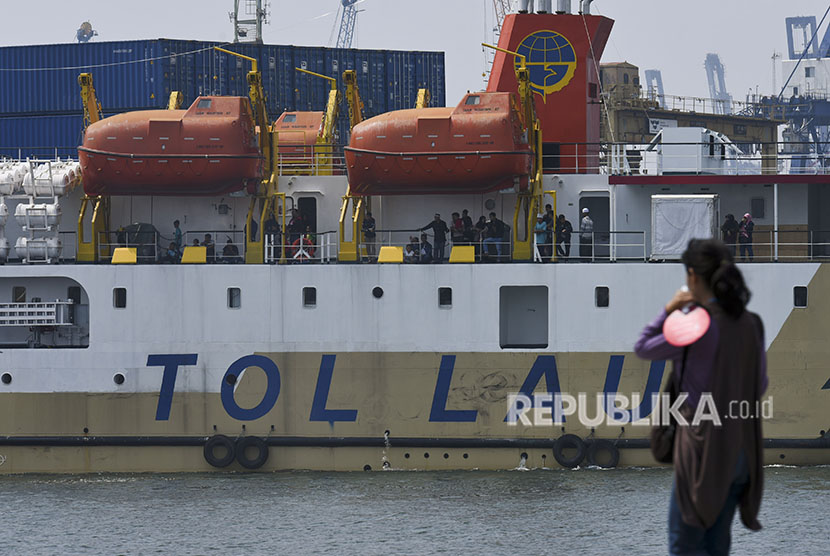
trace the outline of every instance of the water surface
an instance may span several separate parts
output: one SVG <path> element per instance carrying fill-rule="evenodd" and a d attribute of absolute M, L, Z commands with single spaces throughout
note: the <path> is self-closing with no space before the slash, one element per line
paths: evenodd
<path fill-rule="evenodd" d="M 665 469 L 489 471 L 485 472 L 417 472 L 226 474 L 47 476 L 9 476 L 0 478 L 0 553 L 7 554 L 589 554 L 665 554 L 666 520 L 671 473 Z M 766 491 L 760 519 L 765 528 L 756 534 L 735 523 L 733 554 L 829 554 L 830 521 L 830 465 L 804 468 L 776 467 L 766 468 Z"/>

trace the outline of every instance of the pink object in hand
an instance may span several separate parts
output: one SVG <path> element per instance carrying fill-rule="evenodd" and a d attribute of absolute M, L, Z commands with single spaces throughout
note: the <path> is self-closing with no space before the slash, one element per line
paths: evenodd
<path fill-rule="evenodd" d="M 663 334 L 669 344 L 680 347 L 684 347 L 692 344 L 702 337 L 708 329 L 711 321 L 709 313 L 703 308 L 698 306 L 687 312 L 680 310 L 673 311 L 665 320 L 663 326 Z"/>

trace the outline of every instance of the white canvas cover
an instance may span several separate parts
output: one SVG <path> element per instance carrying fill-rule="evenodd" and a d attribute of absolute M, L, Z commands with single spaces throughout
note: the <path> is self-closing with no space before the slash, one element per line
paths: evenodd
<path fill-rule="evenodd" d="M 718 220 L 718 195 L 653 195 L 652 200 L 652 259 L 679 259 L 691 238 L 713 238 Z"/>

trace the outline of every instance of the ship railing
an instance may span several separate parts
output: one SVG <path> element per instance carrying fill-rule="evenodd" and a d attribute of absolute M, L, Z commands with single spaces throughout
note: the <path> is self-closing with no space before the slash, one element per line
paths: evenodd
<path fill-rule="evenodd" d="M 756 227 L 751 242 L 743 243 L 739 242 L 727 244 L 727 248 L 731 251 L 737 262 L 804 262 L 817 261 L 822 262 L 830 260 L 830 231 L 799 229 L 760 229 Z M 806 228 L 804 225 L 796 228 Z"/>
<path fill-rule="evenodd" d="M 67 159 L 78 160 L 78 146 L 42 147 L 43 146 L 29 147 L 15 145 L 13 146 L 0 146 L 0 159 L 8 159 L 13 161 L 26 162 L 27 158 L 48 160 Z"/>
<path fill-rule="evenodd" d="M 183 248 L 187 246 L 205 246 L 210 248 L 206 250 L 206 263 L 211 264 L 217 263 L 232 264 L 238 264 L 244 262 L 245 252 L 245 230 L 203 229 L 201 230 L 189 230 L 183 233 Z M 161 254 L 160 262 L 176 262 L 169 260 L 166 254 L 172 239 L 161 235 L 162 243 L 158 246 Z M 207 235 L 213 243 L 212 248 L 204 243 Z M 181 258 L 181 252 L 178 257 Z"/>
<path fill-rule="evenodd" d="M 46 302 L 34 301 L 22 303 L 0 303 L 0 326 L 69 326 L 73 324 L 72 309 L 73 301 L 65 301 L 58 300 Z"/>
<path fill-rule="evenodd" d="M 721 175 L 726 176 L 772 174 L 789 174 L 822 175 L 830 174 L 830 142 L 739 142 L 731 143 L 687 142 L 663 142 L 658 145 L 647 143 L 562 143 L 545 150 L 542 157 L 544 174 L 587 174 L 647 176 L 664 175 Z"/>
<path fill-rule="evenodd" d="M 99 232 L 98 241 L 98 259 L 102 262 L 110 262 L 115 249 L 123 247 L 136 249 L 137 263 L 154 263 L 158 261 L 161 250 L 159 242 L 162 241 L 162 237 L 157 231 L 149 230 L 127 231 L 129 230 L 107 230 Z"/>
<path fill-rule="evenodd" d="M 265 264 L 271 264 L 286 263 L 290 264 L 309 263 L 331 263 L 337 261 L 337 252 L 338 246 L 337 231 L 326 231 L 317 233 L 303 234 L 265 234 Z"/>
<path fill-rule="evenodd" d="M 346 165 L 343 153 L 342 146 L 321 144 L 312 146 L 296 145 L 286 145 L 277 155 L 276 166 L 278 175 L 301 175 L 315 176 L 322 175 L 346 175 Z"/>

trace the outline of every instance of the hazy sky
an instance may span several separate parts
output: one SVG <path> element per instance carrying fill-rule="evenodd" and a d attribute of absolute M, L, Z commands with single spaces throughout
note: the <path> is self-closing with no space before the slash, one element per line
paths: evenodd
<path fill-rule="evenodd" d="M 814 15 L 819 22 L 829 6 L 826 0 L 702 0 L 696 1 L 660 0 L 596 0 L 591 11 L 614 19 L 616 23 L 602 61 L 629 61 L 643 69 L 661 68 L 667 94 L 703 97 L 709 94 L 703 63 L 707 52 L 719 53 L 726 69 L 726 85 L 736 101 L 743 99 L 751 88 L 767 94 L 772 92 L 772 53 L 786 53 L 785 16 Z M 101 34 L 93 40 L 117 40 L 157 38 L 232 40 L 232 26 L 228 18 L 234 0 L 46 0 L 22 2 L 4 1 L 6 18 L 0 38 L 0 45 L 11 45 L 71 42 L 81 22 L 88 19 Z M 479 43 L 491 36 L 493 0 L 364 0 L 360 5 L 355 47 L 410 50 L 438 50 L 446 52 L 447 78 L 447 102 L 454 105 L 465 91 L 483 87 L 484 55 Z M 299 1 L 271 0 L 271 23 L 264 28 L 265 43 L 329 46 L 339 0 L 313 0 Z M 827 26 L 827 21 L 818 32 L 821 40 Z M 777 80 L 779 88 L 783 81 L 779 66 Z"/>

